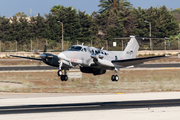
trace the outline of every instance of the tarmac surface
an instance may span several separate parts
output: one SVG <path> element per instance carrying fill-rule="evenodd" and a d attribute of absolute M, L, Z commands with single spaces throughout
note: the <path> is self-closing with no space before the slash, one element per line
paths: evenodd
<path fill-rule="evenodd" d="M 59 68 L 55 67 L 49 66 L 46 65 L 42 66 L 43 65 L 39 66 L 35 66 L 29 65 L 31 66 L 24 65 L 22 66 L 2 66 L 0 67 L 0 71 L 6 71 L 21 70 L 56 70 Z M 157 64 L 145 64 L 137 65 L 133 68 L 180 68 L 180 63 L 161 63 Z"/>
<path fill-rule="evenodd" d="M 36 93 L 32 94 L 28 93 L 0 93 L 0 119 L 5 120 L 12 120 L 16 119 L 21 120 L 27 119 L 25 120 L 50 120 L 48 119 L 55 120 L 59 119 L 74 120 L 107 120 L 111 119 L 116 120 L 123 119 L 130 120 L 134 119 L 157 120 L 166 120 L 173 119 L 178 120 L 180 117 L 180 92 L 166 92 L 162 93 L 138 93 L 134 94 L 112 93 L 105 93 L 107 94 L 99 93 L 95 94 L 89 93 L 82 93 L 84 94 L 76 93 L 77 94 L 69 93 L 39 93 L 41 94 Z"/>
<path fill-rule="evenodd" d="M 60 120 L 58 119 L 67 120 L 111 120 L 109 119 L 118 120 L 120 119 L 125 120 L 139 119 L 142 120 L 168 120 L 172 119 L 177 120 L 180 118 L 180 92 L 165 92 L 163 93 L 138 93 L 134 94 L 112 93 L 0 93 L 0 120 Z M 48 66 L 0 66 L 0 71 L 21 71 L 25 70 L 29 71 L 34 70 L 55 70 L 59 69 L 54 67 Z M 148 68 L 153 70 L 154 68 L 159 69 L 163 69 L 167 68 L 169 69 L 180 68 L 180 63 L 165 63 L 161 64 L 145 64 L 139 65 L 134 68 L 136 70 L 140 68 L 141 70 Z"/>

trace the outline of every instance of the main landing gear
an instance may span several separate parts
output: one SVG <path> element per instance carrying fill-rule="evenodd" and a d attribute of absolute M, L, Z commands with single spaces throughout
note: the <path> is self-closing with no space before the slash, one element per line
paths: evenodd
<path fill-rule="evenodd" d="M 119 76 L 117 75 L 117 71 L 115 69 L 115 75 L 113 75 L 112 74 L 111 79 L 113 82 L 117 82 L 119 80 Z"/>
<path fill-rule="evenodd" d="M 58 70 L 58 76 L 60 76 L 62 82 L 63 81 L 67 81 L 68 80 L 68 76 L 66 74 L 66 70 L 64 70 L 64 75 L 63 75 L 61 70 Z"/>
<path fill-rule="evenodd" d="M 59 61 L 59 69 L 57 74 L 58 74 L 59 77 L 60 75 L 61 81 L 67 81 L 68 80 L 68 76 L 66 74 L 66 68 L 64 71 L 64 76 L 61 69 L 63 63 L 61 62 L 63 61 Z"/>

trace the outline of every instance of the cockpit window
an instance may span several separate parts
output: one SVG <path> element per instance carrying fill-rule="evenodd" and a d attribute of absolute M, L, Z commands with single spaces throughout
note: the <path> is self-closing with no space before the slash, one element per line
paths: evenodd
<path fill-rule="evenodd" d="M 80 51 L 82 48 L 83 47 L 77 46 L 72 46 L 67 50 L 70 51 Z"/>

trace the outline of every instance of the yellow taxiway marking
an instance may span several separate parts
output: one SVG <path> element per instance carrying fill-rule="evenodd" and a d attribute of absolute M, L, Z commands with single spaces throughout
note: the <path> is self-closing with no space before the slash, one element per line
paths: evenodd
<path fill-rule="evenodd" d="M 123 93 L 115 93 L 118 94 L 125 94 Z"/>

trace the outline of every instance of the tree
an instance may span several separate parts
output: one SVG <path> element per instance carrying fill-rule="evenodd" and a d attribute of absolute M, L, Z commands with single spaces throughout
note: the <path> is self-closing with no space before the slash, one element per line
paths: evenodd
<path fill-rule="evenodd" d="M 152 36 L 157 37 L 169 37 L 171 35 L 177 34 L 178 30 L 178 24 L 174 17 L 171 13 L 166 7 L 167 6 L 163 6 L 159 8 L 155 7 L 155 8 L 152 7 L 148 9 L 142 9 L 139 7 L 138 9 L 134 9 L 133 12 L 133 13 L 136 17 L 137 21 L 137 27 L 135 31 L 136 36 L 137 35 L 144 36 L 149 36 L 149 24 L 148 24 L 143 21 L 148 20 L 146 21 L 151 22 L 152 32 Z"/>
<path fill-rule="evenodd" d="M 23 12 L 19 12 L 14 15 L 17 17 L 27 17 L 27 15 Z"/>
<path fill-rule="evenodd" d="M 78 14 L 78 23 L 80 26 L 80 28 L 78 32 L 79 33 L 77 39 L 78 40 L 81 42 L 89 42 L 94 39 L 94 31 L 91 30 L 93 29 L 91 29 L 93 25 L 93 20 L 92 20 L 90 15 L 85 13 L 86 12 L 83 12 L 79 11 Z"/>
<path fill-rule="evenodd" d="M 31 17 L 31 21 L 30 22 L 32 31 L 30 32 L 32 32 L 34 37 L 37 38 L 44 38 L 45 33 L 44 35 L 44 33 L 46 28 L 46 25 L 44 21 L 44 17 L 42 17 L 39 13 L 38 16 L 34 17 Z"/>
<path fill-rule="evenodd" d="M 10 36 L 9 38 L 10 33 L 9 29 L 11 28 L 10 21 L 10 19 L 9 19 L 4 16 L 2 17 L 0 17 L 0 40 L 4 42 L 9 40 L 10 42 L 11 40 Z"/>
<path fill-rule="evenodd" d="M 97 6 L 100 7 L 101 7 L 99 11 L 99 13 L 104 13 L 102 12 L 111 13 L 113 11 L 117 13 L 119 8 L 122 7 L 124 7 L 131 8 L 132 6 L 129 1 L 128 3 L 127 0 L 100 0 L 100 3 L 102 3 Z"/>
<path fill-rule="evenodd" d="M 130 8 L 132 8 L 131 4 L 125 0 L 100 0 L 101 4 L 98 6 L 102 8 L 99 11 L 100 15 L 98 16 L 97 16 L 99 20 L 100 30 L 107 35 L 107 37 L 109 40 L 113 38 L 114 37 L 121 36 L 125 36 L 129 35 L 133 33 L 135 28 L 136 28 L 136 20 L 133 14 L 131 14 Z M 112 34 L 114 35 L 109 35 Z"/>
<path fill-rule="evenodd" d="M 171 12 L 178 22 L 179 24 L 180 22 L 180 8 L 178 8 L 172 11 Z"/>

